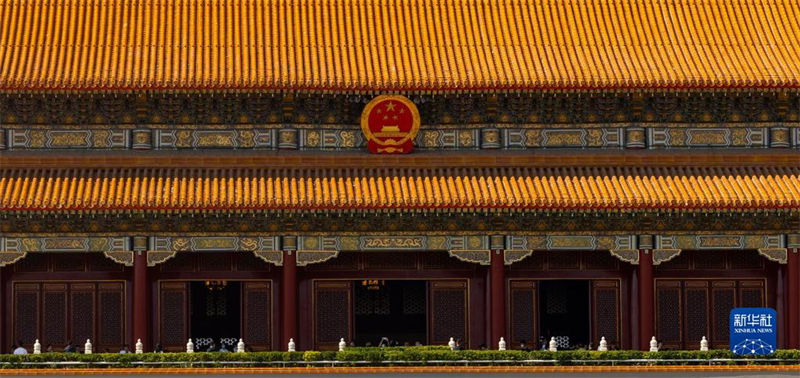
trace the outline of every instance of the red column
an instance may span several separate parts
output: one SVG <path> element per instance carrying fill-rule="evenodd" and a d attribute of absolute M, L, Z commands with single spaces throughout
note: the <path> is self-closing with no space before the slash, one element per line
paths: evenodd
<path fill-rule="evenodd" d="M 136 343 L 137 339 L 141 339 L 146 352 L 152 350 L 150 343 L 149 319 L 151 315 L 150 303 L 148 299 L 148 292 L 149 284 L 148 280 L 147 255 L 147 251 L 134 251 L 133 282 L 133 337 L 132 344 Z"/>
<path fill-rule="evenodd" d="M 491 250 L 490 287 L 491 314 L 490 318 L 491 324 L 491 331 L 489 343 L 487 343 L 490 349 L 494 349 L 501 336 L 506 338 L 506 301 L 505 278 L 504 253 L 503 250 Z"/>
<path fill-rule="evenodd" d="M 6 295 L 4 277 L 4 268 L 0 266 L 0 353 L 5 353 L 6 344 L 8 344 L 6 337 Z"/>
<path fill-rule="evenodd" d="M 653 298 L 654 290 L 652 250 L 639 250 L 638 278 L 639 282 L 638 288 L 639 298 L 639 328 L 640 344 L 639 346 L 641 350 L 649 350 L 649 344 L 650 340 L 654 335 L 654 318 L 653 314 L 654 302 Z"/>
<path fill-rule="evenodd" d="M 788 250 L 786 275 L 787 283 L 786 287 L 787 305 L 786 314 L 787 312 L 787 322 L 786 322 L 788 334 L 787 346 L 793 349 L 800 348 L 800 252 L 797 248 Z"/>
<path fill-rule="evenodd" d="M 298 307 L 297 296 L 297 278 L 296 251 L 284 251 L 283 256 L 282 298 L 283 302 L 282 310 L 283 332 L 283 340 L 281 340 L 281 349 L 285 347 L 291 337 L 298 343 L 297 324 L 298 315 L 297 312 Z"/>

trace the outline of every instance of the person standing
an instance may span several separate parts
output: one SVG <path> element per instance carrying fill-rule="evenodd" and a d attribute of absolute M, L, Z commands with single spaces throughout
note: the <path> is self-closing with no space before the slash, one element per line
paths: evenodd
<path fill-rule="evenodd" d="M 18 346 L 13 350 L 13 354 L 16 355 L 24 355 L 28 354 L 28 353 L 27 349 L 24 348 L 23 343 L 21 340 L 18 342 Z"/>

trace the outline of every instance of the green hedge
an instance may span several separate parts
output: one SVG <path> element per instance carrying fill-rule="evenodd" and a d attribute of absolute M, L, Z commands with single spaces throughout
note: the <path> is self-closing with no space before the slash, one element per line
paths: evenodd
<path fill-rule="evenodd" d="M 87 363 L 110 362 L 117 363 L 122 366 L 132 366 L 132 362 L 167 362 L 191 364 L 201 362 L 213 362 L 212 366 L 225 366 L 229 361 L 248 362 L 244 366 L 266 365 L 272 362 L 285 361 L 298 363 L 319 361 L 341 361 L 345 362 L 366 361 L 376 364 L 386 361 L 392 362 L 411 361 L 423 363 L 430 361 L 504 361 L 541 360 L 556 361 L 557 364 L 586 363 L 596 360 L 631 360 L 640 359 L 667 360 L 660 363 L 670 363 L 668 360 L 695 359 L 737 359 L 754 363 L 761 359 L 775 358 L 800 363 L 800 350 L 781 350 L 773 355 L 760 357 L 738 356 L 727 350 L 712 350 L 707 352 L 693 351 L 674 351 L 648 352 L 626 350 L 602 352 L 580 350 L 552 352 L 546 351 L 536 351 L 526 352 L 520 351 L 474 350 L 452 351 L 445 347 L 410 347 L 376 348 L 349 348 L 341 352 L 331 351 L 280 352 L 228 353 L 209 353 L 201 352 L 190 354 L 185 353 L 105 354 L 47 353 L 36 355 L 0 355 L 0 362 L 4 368 L 34 367 L 52 367 L 46 362 L 78 362 Z M 39 365 L 22 365 L 23 362 L 46 363 Z M 679 360 L 671 364 L 681 364 Z"/>

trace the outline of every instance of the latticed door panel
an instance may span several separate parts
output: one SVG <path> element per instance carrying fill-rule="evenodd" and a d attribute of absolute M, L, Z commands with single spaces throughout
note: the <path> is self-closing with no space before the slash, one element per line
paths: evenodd
<path fill-rule="evenodd" d="M 656 314 L 657 338 L 666 348 L 697 349 L 702 337 L 706 336 L 712 348 L 727 349 L 729 336 L 729 312 L 735 307 L 761 307 L 765 305 L 765 280 L 745 280 L 741 281 L 725 280 L 658 280 L 657 285 L 657 310 Z M 681 336 L 680 340 L 675 339 L 675 331 Z"/>
<path fill-rule="evenodd" d="M 16 284 L 14 296 L 14 341 L 21 340 L 29 345 L 37 338 L 39 338 L 39 325 L 40 313 L 39 300 L 40 292 L 38 284 Z"/>
<path fill-rule="evenodd" d="M 95 321 L 95 284 L 89 283 L 74 283 L 70 285 L 70 320 L 72 340 L 79 345 L 87 339 L 90 338 L 96 341 L 94 337 L 95 333 L 94 327 Z"/>
<path fill-rule="evenodd" d="M 99 322 L 98 347 L 114 347 L 124 343 L 125 325 L 125 303 L 124 286 L 120 283 L 103 283 L 98 285 L 98 318 Z"/>
<path fill-rule="evenodd" d="M 352 286 L 350 281 L 315 281 L 314 286 L 314 340 L 315 348 L 322 350 L 336 348 L 341 337 L 351 341 L 352 337 L 352 323 L 353 319 L 352 308 Z"/>
<path fill-rule="evenodd" d="M 49 282 L 44 284 L 32 283 L 19 283 L 14 286 L 14 323 L 15 337 L 30 345 L 38 338 L 42 345 L 51 345 L 56 349 L 61 349 L 70 339 L 75 345 L 82 346 L 88 338 L 92 342 L 96 351 L 117 350 L 125 343 L 125 302 L 124 282 Z"/>
<path fill-rule="evenodd" d="M 658 340 L 662 342 L 665 347 L 672 348 L 680 348 L 682 345 L 681 328 L 682 330 L 681 285 L 681 281 L 664 281 L 658 280 L 656 288 L 656 336 Z"/>
<path fill-rule="evenodd" d="M 62 283 L 43 284 L 43 301 L 42 324 L 42 332 L 39 338 L 43 345 L 51 344 L 58 345 L 64 345 L 67 340 L 67 285 Z"/>
<path fill-rule="evenodd" d="M 729 340 L 729 316 L 730 312 L 736 305 L 736 288 L 735 281 L 712 281 L 712 337 L 711 341 L 714 348 L 727 348 Z"/>
<path fill-rule="evenodd" d="M 765 294 L 764 281 L 739 281 L 739 307 L 761 307 L 765 306 Z"/>
<path fill-rule="evenodd" d="M 684 317 L 686 326 L 685 329 L 685 335 L 686 345 L 682 346 L 685 348 L 691 345 L 699 348 L 699 343 L 703 336 L 709 337 L 709 295 L 708 282 L 704 281 L 687 281 L 685 284 L 685 296 Z"/>
<path fill-rule="evenodd" d="M 429 281 L 429 288 L 429 344 L 436 345 L 447 344 L 450 338 L 461 339 L 463 345 L 468 345 L 467 334 L 468 315 L 467 282 L 463 280 L 454 280 L 450 281 Z"/>
<path fill-rule="evenodd" d="M 270 282 L 245 282 L 242 289 L 243 307 L 244 313 L 242 325 L 242 335 L 247 338 L 245 341 L 253 350 L 269 350 L 271 345 L 272 325 L 272 295 Z"/>
<path fill-rule="evenodd" d="M 159 299 L 159 339 L 165 349 L 172 351 L 178 351 L 185 350 L 185 345 L 188 339 L 188 283 L 184 282 L 162 282 L 160 286 Z"/>
<path fill-rule="evenodd" d="M 538 345 L 537 308 L 537 302 L 536 281 L 511 281 L 510 286 L 510 331 L 511 339 L 508 345 L 512 347 L 518 346 L 523 341 L 528 345 Z"/>
<path fill-rule="evenodd" d="M 619 282 L 616 280 L 596 280 L 592 282 L 593 310 L 593 345 L 598 345 L 600 341 L 601 337 L 605 337 L 609 345 L 618 345 L 620 340 L 619 313 Z"/>

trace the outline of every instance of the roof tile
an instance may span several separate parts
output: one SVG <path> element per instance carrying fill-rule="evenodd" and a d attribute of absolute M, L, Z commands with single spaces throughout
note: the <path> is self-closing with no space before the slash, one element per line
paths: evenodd
<path fill-rule="evenodd" d="M 785 0 L 282 0 L 0 0 L 0 90 L 154 90 L 297 89 L 343 91 L 368 90 L 429 91 L 507 89 L 559 89 L 618 88 L 795 87 L 800 86 L 800 1 Z"/>
<path fill-rule="evenodd" d="M 428 210 L 487 211 L 506 209 L 523 211 L 578 210 L 696 210 L 704 211 L 774 209 L 800 209 L 800 168 L 580 168 L 558 169 L 474 169 L 433 170 L 399 169 L 388 172 L 381 170 L 353 170 L 346 174 L 338 171 L 318 170 L 208 169 L 25 169 L 0 171 L 0 212 L 19 211 L 99 211 L 110 212 L 133 211 L 164 211 L 175 212 L 198 211 L 345 211 L 384 210 L 405 211 Z"/>

